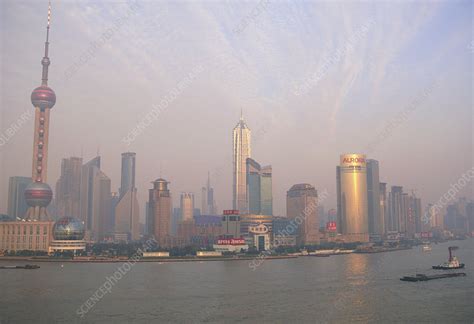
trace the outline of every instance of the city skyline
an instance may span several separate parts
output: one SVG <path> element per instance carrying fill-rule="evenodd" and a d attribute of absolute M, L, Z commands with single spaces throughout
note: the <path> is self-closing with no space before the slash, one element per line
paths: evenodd
<path fill-rule="evenodd" d="M 140 76 L 127 83 L 131 97 L 142 97 L 138 115 L 143 115 L 200 62 L 215 76 L 222 76 L 223 67 L 232 71 L 221 87 L 199 74 L 152 126 L 127 146 L 121 141 L 127 130 L 133 128 L 137 119 L 125 106 L 131 101 L 113 91 L 125 85 L 115 79 L 101 85 L 97 73 L 113 76 L 114 72 L 105 62 L 108 53 L 119 62 L 114 50 L 131 50 L 118 36 L 130 36 L 147 29 L 147 11 L 165 7 L 162 21 L 172 32 L 156 36 L 173 43 L 191 26 L 185 25 L 175 29 L 171 21 L 178 13 L 172 7 L 143 4 L 136 8 L 122 4 L 113 5 L 114 10 L 100 25 L 79 6 L 53 2 L 57 18 L 53 23 L 61 25 L 49 35 L 55 46 L 50 53 L 52 60 L 50 83 L 63 99 L 55 107 L 50 136 L 49 183 L 54 184 L 59 177 L 61 160 L 74 155 L 90 161 L 99 146 L 104 171 L 111 179 L 114 190 L 120 186 L 120 164 L 116 156 L 129 150 L 137 152 L 137 184 L 140 206 L 145 204 L 149 181 L 161 174 L 172 183 L 172 192 L 199 192 L 207 170 L 211 170 L 217 203 L 223 209 L 231 205 L 231 159 L 229 130 L 235 123 L 241 106 L 254 136 L 252 146 L 257 161 L 266 161 L 273 166 L 275 215 L 284 215 L 285 192 L 291 185 L 301 182 L 311 183 L 319 190 L 327 189 L 329 193 L 326 206 L 336 206 L 336 186 L 331 172 L 341 153 L 357 151 L 380 162 L 380 180 L 409 190 L 416 189 L 424 204 L 437 201 L 472 165 L 471 119 L 468 80 L 460 71 L 472 57 L 467 30 L 468 14 L 462 14 L 462 7 L 443 3 L 430 6 L 416 4 L 393 7 L 388 5 L 360 6 L 357 12 L 349 5 L 324 5 L 330 17 L 320 17 L 316 30 L 327 30 L 347 15 L 347 30 L 334 29 L 331 39 L 319 58 L 329 57 L 362 25 L 360 36 L 355 38 L 353 52 L 344 54 L 344 60 L 333 61 L 319 81 L 302 86 L 309 75 L 290 59 L 287 67 L 282 60 L 290 54 L 276 55 L 270 64 L 285 72 L 291 82 L 278 79 L 269 83 L 270 73 L 256 67 L 263 49 L 249 50 L 249 37 L 255 33 L 270 40 L 271 31 L 280 27 L 274 22 L 283 9 L 316 11 L 321 5 L 271 4 L 260 16 L 232 34 L 225 32 L 232 26 L 222 21 L 223 9 L 212 11 L 203 5 L 191 25 L 205 29 L 214 21 L 221 27 L 200 44 L 206 54 L 193 62 L 183 55 L 176 58 L 183 64 L 171 75 L 158 67 L 147 72 L 139 68 Z M 29 43 L 39 51 L 44 40 L 28 33 L 21 26 L 44 25 L 44 16 L 36 14 L 45 8 L 39 2 L 26 7 L 8 2 L 2 15 L 2 34 L 5 40 L 5 63 L 1 73 L 11 81 L 1 87 L 10 95 L 2 98 L 2 141 L 6 131 L 29 106 L 25 90 L 36 87 L 38 67 L 37 51 L 21 52 L 18 43 Z M 30 169 L 32 117 L 1 148 L 0 196 L 5 214 L 9 176 L 27 176 Z M 64 73 L 101 33 L 94 35 L 87 28 L 93 26 L 103 32 L 114 23 L 113 17 L 124 17 L 126 23 L 114 32 L 114 36 L 69 78 L 64 81 Z M 414 24 L 398 30 L 406 39 L 371 43 L 368 58 L 362 53 L 369 40 L 377 40 L 378 28 L 396 35 L 382 20 L 383 15 L 400 20 L 406 16 L 414 18 Z M 412 41 L 436 34 L 439 39 L 439 54 L 426 61 L 420 61 L 409 46 Z M 350 93 L 356 104 L 344 103 L 344 96 L 324 96 L 321 91 L 332 88 L 345 63 L 354 62 L 353 78 L 343 79 L 345 94 Z M 226 49 L 222 56 L 206 46 L 211 36 L 242 42 L 248 56 Z M 368 91 L 362 70 L 372 68 L 380 73 L 378 87 L 380 94 Z M 197 109 L 188 102 L 198 92 L 209 94 L 212 88 L 219 105 L 204 99 Z M 200 132 L 191 135 L 182 122 L 184 116 L 204 122 Z M 418 103 L 403 122 L 390 127 L 390 121 L 414 101 Z M 163 90 L 152 96 L 147 86 L 138 90 L 148 78 L 160 80 Z M 67 44 L 65 34 L 76 30 L 79 36 L 73 45 Z M 218 68 L 204 64 L 214 57 L 225 60 Z M 460 191 L 459 196 L 472 196 L 472 183 Z M 251 5 L 238 7 L 244 19 L 252 9 Z M 231 87 L 241 95 L 223 96 L 222 91 Z M 411 76 L 417 83 L 408 88 L 400 87 Z M 411 71 L 400 66 L 401 62 L 420 65 Z M 429 163 L 426 158 L 443 158 L 444 165 Z M 318 48 L 289 43 L 310 53 Z M 103 5 L 91 3 L 88 8 L 97 14 Z M 366 104 L 368 108 L 356 117 L 353 110 Z M 150 46 L 150 51 L 170 63 L 168 58 Z M 113 117 L 111 107 L 116 107 L 124 119 Z M 291 33 L 301 31 L 296 25 L 286 22 Z M 457 24 L 447 25 L 450 16 L 457 14 Z M 437 67 L 447 65 L 452 69 L 441 73 Z M 396 89 L 397 99 L 393 104 L 388 102 Z M 159 139 L 165 135 L 174 139 L 168 143 Z M 450 94 L 449 103 L 438 89 Z M 306 54 L 303 50 L 295 52 L 304 60 Z M 195 168 L 188 171 L 187 162 L 192 161 Z M 295 84 L 299 86 L 300 95 L 294 95 Z M 262 79 L 249 79 L 261 72 Z M 187 5 L 183 4 L 181 12 L 186 15 Z M 370 98 L 373 102 L 361 101 L 361 97 Z M 155 39 L 144 32 L 147 41 Z M 305 159 L 292 159 L 287 156 L 297 156 Z M 80 12 L 73 20 L 69 15 Z M 299 134 L 291 135 L 296 126 Z M 139 13 L 144 21 L 134 18 Z M 86 121 L 85 115 L 96 117 Z M 241 19 L 231 22 L 238 26 Z M 77 93 L 82 88 L 87 95 Z M 277 89 L 287 89 L 279 95 Z M 102 111 L 91 107 L 106 107 Z M 382 84 L 392 91 L 383 90 Z"/>

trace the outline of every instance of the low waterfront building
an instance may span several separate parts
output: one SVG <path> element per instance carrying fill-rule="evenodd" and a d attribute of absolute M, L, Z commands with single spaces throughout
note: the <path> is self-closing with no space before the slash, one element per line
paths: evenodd
<path fill-rule="evenodd" d="M 249 246 L 246 243 L 244 238 L 221 238 L 217 240 L 217 244 L 214 244 L 213 247 L 215 251 L 228 252 L 239 252 L 248 250 Z"/>
<path fill-rule="evenodd" d="M 52 240 L 52 230 L 54 223 L 53 221 L 8 221 L 6 222 L 0 222 L 0 250 L 13 251 L 29 250 L 30 251 L 41 251 L 48 252 L 50 244 Z"/>
<path fill-rule="evenodd" d="M 171 253 L 163 251 L 159 251 L 157 252 L 143 252 L 143 258 L 152 258 L 165 257 L 169 257 Z"/>
<path fill-rule="evenodd" d="M 218 257 L 222 256 L 222 251 L 197 251 L 196 254 L 197 257 Z"/>

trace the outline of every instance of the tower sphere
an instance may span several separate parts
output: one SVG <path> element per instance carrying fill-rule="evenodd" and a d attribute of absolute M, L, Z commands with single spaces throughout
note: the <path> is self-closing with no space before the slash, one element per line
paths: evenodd
<path fill-rule="evenodd" d="M 68 217 L 63 217 L 56 222 L 53 227 L 53 236 L 55 240 L 83 240 L 85 233 L 84 223 L 76 218 Z"/>
<path fill-rule="evenodd" d="M 53 196 L 53 192 L 48 184 L 40 182 L 34 182 L 29 184 L 25 190 L 24 194 L 27 205 L 31 207 L 37 207 L 35 206 L 43 207 L 47 207 L 51 201 Z"/>
<path fill-rule="evenodd" d="M 47 86 L 43 85 L 42 85 L 33 90 L 32 94 L 31 95 L 31 101 L 34 107 L 38 107 L 41 109 L 51 108 L 55 105 L 56 101 L 56 96 L 53 90 Z"/>

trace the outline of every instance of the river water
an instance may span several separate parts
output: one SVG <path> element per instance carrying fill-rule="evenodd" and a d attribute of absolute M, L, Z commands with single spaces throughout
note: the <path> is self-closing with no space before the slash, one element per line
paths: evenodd
<path fill-rule="evenodd" d="M 279 260 L 265 260 L 257 267 L 248 265 L 250 261 L 162 263 L 136 263 L 102 298 L 83 304 L 105 283 L 106 277 L 111 277 L 121 264 L 117 263 L 98 264 L 94 263 L 37 263 L 42 267 L 37 270 L 0 270 L 0 323 L 21 323 L 25 322 L 48 323 L 148 323 L 152 322 L 193 323 L 346 323 L 350 322 L 373 323 L 474 323 L 474 239 L 433 245 L 432 252 L 422 252 L 420 247 L 410 250 L 373 254 L 357 254 L 334 256 L 326 258 L 307 257 Z M 440 273 L 429 268 L 446 260 L 450 244 L 461 247 L 456 254 L 466 265 L 467 276 L 414 283 L 399 281 L 400 276 L 418 273 Z M 0 265 L 24 264 L 28 262 L 13 262 L 0 261 Z"/>

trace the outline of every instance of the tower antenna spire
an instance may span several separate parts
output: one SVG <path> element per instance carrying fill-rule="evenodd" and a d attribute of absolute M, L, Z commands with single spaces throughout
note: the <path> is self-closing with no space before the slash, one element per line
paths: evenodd
<path fill-rule="evenodd" d="M 48 68 L 50 64 L 50 60 L 48 56 L 49 52 L 49 34 L 51 18 L 51 3 L 49 0 L 48 9 L 48 17 L 47 21 L 46 34 L 45 49 L 44 56 L 41 62 L 43 67 L 42 74 L 42 85 L 47 86 L 48 76 Z"/>
<path fill-rule="evenodd" d="M 243 120 L 243 109 L 241 106 L 241 109 L 240 120 Z"/>

